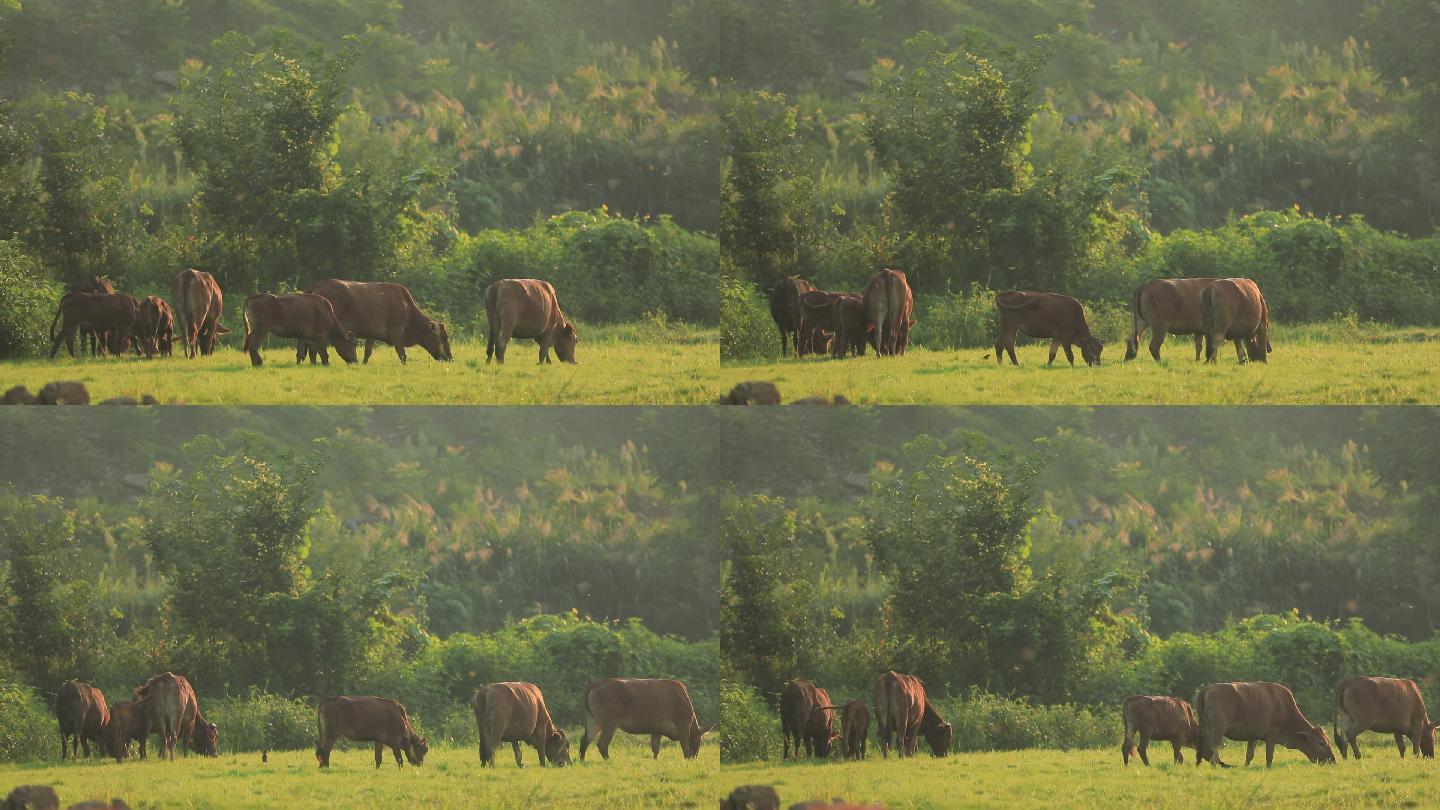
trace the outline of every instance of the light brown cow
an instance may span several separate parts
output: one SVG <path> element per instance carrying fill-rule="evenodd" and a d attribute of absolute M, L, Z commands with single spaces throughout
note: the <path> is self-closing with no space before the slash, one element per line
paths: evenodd
<path fill-rule="evenodd" d="M 1205 346 L 1206 362 L 1216 362 L 1220 345 L 1227 340 L 1234 342 L 1239 363 L 1244 364 L 1248 359 L 1266 363 L 1270 351 L 1268 306 L 1258 286 L 1251 280 L 1243 277 L 1216 280 L 1202 290 L 1201 306 L 1205 324 Z"/>
<path fill-rule="evenodd" d="M 253 366 L 261 366 L 263 362 L 259 350 L 270 332 L 282 338 L 293 338 L 301 341 L 295 362 L 299 363 L 311 352 L 318 353 L 323 364 L 329 365 L 328 346 L 333 346 L 347 364 L 356 362 L 356 337 L 341 325 L 330 302 L 322 296 L 307 294 L 257 294 L 248 297 L 242 307 L 245 329 L 242 351 L 248 352 Z"/>
<path fill-rule="evenodd" d="M 69 293 L 61 298 L 50 328 L 52 343 L 50 358 L 54 357 L 63 340 L 71 357 L 75 356 L 74 338 L 81 327 L 88 327 L 108 342 L 107 349 L 114 354 L 122 354 L 133 336 L 139 315 L 140 303 L 136 297 L 126 294 L 86 293 Z M 61 328 L 56 331 L 57 322 Z"/>
<path fill-rule="evenodd" d="M 481 764 L 495 766 L 495 748 L 506 742 L 511 743 L 517 767 L 523 767 L 520 743 L 525 742 L 535 747 L 542 768 L 551 762 L 561 766 L 570 764 L 569 743 L 564 731 L 553 722 L 540 689 L 533 684 L 522 682 L 500 682 L 479 687 L 474 695 L 473 709 L 478 732 Z"/>
<path fill-rule="evenodd" d="M 69 756 L 77 758 L 82 748 L 87 759 L 91 754 L 90 741 L 101 742 L 103 731 L 110 721 L 109 708 L 102 692 L 86 683 L 72 680 L 63 684 L 58 692 L 55 709 L 62 743 L 62 760 L 67 758 L 67 743 Z"/>
<path fill-rule="evenodd" d="M 550 364 L 550 348 L 554 347 L 556 356 L 563 362 L 576 363 L 575 351 L 579 338 L 577 330 L 565 318 L 560 308 L 554 287 L 547 281 L 532 279 L 501 279 L 486 287 L 485 300 L 488 326 L 487 363 L 493 358 L 502 365 L 509 341 L 513 338 L 536 340 L 539 348 L 539 364 Z"/>
<path fill-rule="evenodd" d="M 1313 763 L 1335 763 L 1335 756 L 1329 737 L 1323 729 L 1310 722 L 1300 710 L 1291 691 L 1283 685 L 1267 682 L 1230 682 L 1206 685 L 1197 692 L 1193 706 L 1201 730 L 1197 760 L 1208 760 L 1214 765 L 1226 765 L 1220 760 L 1219 749 L 1226 739 L 1247 742 L 1246 765 L 1252 761 L 1257 744 L 1264 742 L 1266 749 L 1266 766 L 1271 767 L 1275 745 L 1280 745 L 1300 751 Z"/>
<path fill-rule="evenodd" d="M 787 277 L 778 284 L 772 293 L 770 303 L 772 318 L 780 332 L 782 344 L 782 356 L 787 355 L 787 339 L 792 339 L 799 356 L 799 328 L 801 320 L 800 297 L 815 288 L 807 281 L 797 277 Z"/>
<path fill-rule="evenodd" d="M 904 757 L 913 756 L 918 752 L 918 737 L 924 736 L 932 751 L 933 756 L 942 757 L 948 754 L 953 738 L 953 727 L 941 718 L 927 699 L 923 683 L 913 676 L 888 671 L 878 676 L 874 684 L 873 697 L 879 737 L 883 756 L 888 758 L 892 734 L 895 739 L 897 756 Z"/>
<path fill-rule="evenodd" d="M 658 759 L 661 737 L 679 742 L 685 758 L 692 759 L 697 756 L 705 734 L 713 728 L 714 722 L 700 726 L 685 683 L 671 679 L 609 678 L 590 685 L 585 694 L 586 723 L 580 746 L 580 760 L 584 760 L 588 746 L 593 740 L 603 759 L 608 759 L 609 742 L 617 729 L 631 734 L 650 735 L 652 755 Z"/>
<path fill-rule="evenodd" d="M 1336 688 L 1334 698 L 1335 719 L 1334 724 L 1335 738 L 1343 758 L 1352 750 L 1357 761 L 1361 757 L 1357 742 L 1359 734 L 1368 731 L 1393 734 L 1401 759 L 1405 754 L 1404 738 L 1409 736 L 1415 756 L 1434 757 L 1436 723 L 1431 723 L 1417 683 L 1408 679 L 1358 676 L 1345 679 Z"/>
<path fill-rule="evenodd" d="M 130 743 L 137 740 L 139 744 L 139 757 L 143 760 L 146 756 L 147 743 L 152 730 L 151 721 L 152 715 L 150 701 L 120 700 L 110 706 L 110 721 L 105 727 L 102 733 L 102 739 L 107 754 L 120 761 L 130 756 Z"/>
<path fill-rule="evenodd" d="M 1146 766 L 1150 765 L 1147 752 L 1150 740 L 1169 741 L 1172 745 L 1175 764 L 1183 763 L 1182 746 L 1199 750 L 1199 729 L 1191 705 L 1183 699 L 1164 696 L 1132 696 L 1125 700 L 1122 707 L 1124 738 L 1122 745 L 1122 755 L 1125 766 L 1136 751 Z M 1135 741 L 1137 735 L 1139 739 L 1138 750 Z"/>
<path fill-rule="evenodd" d="M 909 333 L 914 324 L 913 315 L 913 296 L 905 272 L 887 267 L 876 274 L 868 281 L 863 296 L 863 305 L 871 338 L 871 344 L 878 355 L 904 355 L 908 347 Z"/>
<path fill-rule="evenodd" d="M 317 710 L 319 730 L 316 749 L 316 757 L 321 768 L 328 767 L 330 753 L 335 743 L 342 737 L 358 742 L 374 742 L 375 768 L 380 768 L 383 762 L 384 747 L 390 747 L 397 765 L 403 769 L 402 753 L 414 766 L 421 766 L 428 749 L 428 741 L 416 733 L 402 704 L 391 699 L 369 696 L 338 696 L 329 698 L 322 702 Z"/>
<path fill-rule="evenodd" d="M 170 357 L 173 333 L 173 314 L 170 306 L 165 300 L 157 296 L 149 296 L 141 302 L 136 330 L 137 336 L 137 350 L 143 349 L 147 358 L 152 358 L 157 354 Z"/>
<path fill-rule="evenodd" d="M 177 739 L 186 756 L 192 750 L 201 755 L 217 756 L 218 728 L 214 723 L 207 722 L 199 709 L 197 693 L 186 677 L 168 671 L 150 679 L 135 691 L 136 698 L 142 700 L 149 696 L 151 686 L 160 681 L 172 682 L 178 691 L 180 703 L 180 716 L 177 732 Z"/>
<path fill-rule="evenodd" d="M 363 362 L 368 363 L 376 340 L 384 341 L 394 348 L 402 364 L 407 362 L 406 347 L 420 345 L 435 359 L 445 361 L 452 359 L 448 330 L 445 324 L 431 319 L 422 312 L 411 293 L 404 285 L 388 282 L 362 282 L 337 279 L 327 279 L 312 284 L 306 292 L 324 297 L 332 303 L 337 317 L 344 328 L 365 341 Z"/>
<path fill-rule="evenodd" d="M 1132 297 L 1133 332 L 1127 342 L 1125 360 L 1137 357 L 1140 338 L 1148 328 L 1151 332 L 1149 350 L 1155 360 L 1160 361 L 1160 350 L 1167 334 L 1193 336 L 1196 362 L 1201 360 L 1205 327 L 1201 304 L 1201 295 L 1204 288 L 1218 279 L 1214 278 L 1186 278 L 1182 279 L 1155 279 L 1138 287 Z"/>
<path fill-rule="evenodd" d="M 995 301 L 999 316 L 999 327 L 995 347 L 997 364 L 1002 364 L 1006 352 L 1013 365 L 1018 365 L 1015 353 L 1016 332 L 1022 332 L 1031 338 L 1051 338 L 1048 364 L 1052 366 L 1058 350 L 1063 347 L 1067 360 L 1074 366 L 1073 345 L 1078 345 L 1086 365 L 1100 366 L 1103 343 L 1091 333 L 1082 304 L 1077 299 L 1056 293 L 1021 291 L 1006 291 L 997 294 Z"/>
<path fill-rule="evenodd" d="M 173 761 L 175 757 L 175 747 L 182 737 L 181 727 L 188 710 L 193 713 L 194 699 L 193 691 L 187 682 L 182 686 L 180 680 L 172 673 L 167 671 L 150 679 L 135 691 L 137 702 L 148 707 L 148 722 L 150 731 L 160 736 L 160 755 Z"/>
<path fill-rule="evenodd" d="M 789 759 L 793 740 L 795 757 L 799 758 L 802 742 L 806 756 L 830 757 L 833 742 L 839 737 L 834 731 L 834 712 L 827 692 L 806 679 L 793 679 L 786 684 L 780 696 L 780 713 L 784 746 L 783 759 Z"/>
<path fill-rule="evenodd" d="M 212 354 L 219 335 L 229 333 L 229 329 L 219 323 L 223 310 L 223 297 L 221 289 L 214 277 L 210 273 L 193 269 L 182 270 L 172 283 L 171 298 L 176 330 L 180 332 L 186 357 Z"/>

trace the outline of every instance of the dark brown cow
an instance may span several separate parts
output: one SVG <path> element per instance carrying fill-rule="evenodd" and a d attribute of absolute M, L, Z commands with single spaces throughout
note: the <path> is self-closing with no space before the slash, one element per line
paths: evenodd
<path fill-rule="evenodd" d="M 782 356 L 787 356 L 787 340 L 791 340 L 799 355 L 800 297 L 815 288 L 807 281 L 797 277 L 787 277 L 778 284 L 772 293 L 770 301 L 770 313 L 780 333 L 782 344 Z"/>
<path fill-rule="evenodd" d="M 1090 332 L 1083 305 L 1077 299 L 1056 293 L 1021 291 L 1008 291 L 997 294 L 995 301 L 999 314 L 999 332 L 995 345 L 997 363 L 1002 364 L 1006 352 L 1014 365 L 1018 365 L 1015 353 L 1016 332 L 1021 332 L 1033 338 L 1050 338 L 1051 342 L 1048 362 L 1052 365 L 1059 349 L 1063 347 L 1066 356 L 1073 367 L 1075 361 L 1071 345 L 1078 345 L 1087 365 L 1100 365 L 1103 343 Z"/>
<path fill-rule="evenodd" d="M 881 743 L 882 755 L 888 758 L 892 734 L 895 739 L 897 756 L 903 757 L 914 756 L 918 749 L 918 736 L 924 736 L 932 751 L 933 756 L 942 757 L 948 753 L 953 737 L 953 727 L 941 718 L 927 699 L 922 681 L 912 676 L 889 671 L 878 676 L 874 684 L 873 695 L 877 724 L 877 733 Z"/>
<path fill-rule="evenodd" d="M 1330 739 L 1323 729 L 1310 722 L 1300 710 L 1291 691 L 1283 685 L 1266 682 L 1231 682 L 1206 685 L 1198 691 L 1193 705 L 1200 728 L 1200 740 L 1196 761 L 1207 760 L 1214 765 L 1226 765 L 1220 760 L 1219 749 L 1226 739 L 1247 742 L 1246 765 L 1252 761 L 1257 744 L 1263 741 L 1266 747 L 1266 766 L 1271 767 L 1276 744 L 1301 751 L 1314 763 L 1335 763 L 1335 758 Z"/>
<path fill-rule="evenodd" d="M 872 346 L 878 355 L 889 355 L 904 354 L 908 348 L 909 332 L 913 325 L 913 295 L 904 272 L 886 267 L 868 281 L 863 296 L 863 305 L 870 332 Z"/>
<path fill-rule="evenodd" d="M 137 350 L 143 349 L 147 358 L 152 358 L 157 354 L 170 357 L 173 332 L 173 315 L 169 304 L 163 299 L 157 296 L 149 296 L 141 302 L 136 330 L 137 336 Z"/>
<path fill-rule="evenodd" d="M 863 297 L 854 293 L 840 293 L 833 305 L 835 309 L 833 317 L 836 333 L 831 349 L 833 356 L 839 358 L 849 355 L 864 356 L 869 336 L 868 325 L 863 303 Z"/>
<path fill-rule="evenodd" d="M 1401 759 L 1405 757 L 1404 737 L 1410 737 L 1414 755 L 1433 759 L 1435 752 L 1435 733 L 1437 724 L 1430 721 L 1417 682 L 1407 679 L 1359 676 L 1345 679 L 1336 688 L 1334 698 L 1335 719 L 1334 724 L 1335 738 L 1343 758 L 1352 750 L 1357 761 L 1361 757 L 1357 742 L 1359 734 L 1368 731 L 1393 734 Z"/>
<path fill-rule="evenodd" d="M 152 712 L 151 701 L 120 700 L 110 706 L 110 721 L 103 730 L 102 739 L 107 754 L 120 761 L 130 756 L 130 743 L 134 741 L 139 743 L 139 757 L 145 759 L 148 739 L 152 730 L 151 718 Z"/>
<path fill-rule="evenodd" d="M 177 740 L 186 755 L 192 750 L 203 756 L 217 756 L 218 728 L 214 723 L 207 722 L 199 708 L 197 695 L 189 681 L 183 676 L 168 671 L 150 679 L 134 691 L 137 699 L 144 699 L 149 696 L 151 686 L 161 681 L 172 682 L 178 691 L 180 706 L 180 717 L 177 729 Z"/>
<path fill-rule="evenodd" d="M 867 744 L 869 717 L 868 711 L 862 700 L 853 699 L 841 706 L 829 706 L 824 708 L 840 710 L 842 729 L 843 755 L 846 760 L 865 758 Z"/>
<path fill-rule="evenodd" d="M 375 768 L 381 768 L 384 748 L 390 747 L 398 767 L 403 768 L 402 753 L 414 766 L 421 766 L 428 749 L 428 741 L 416 733 L 402 704 L 391 699 L 369 696 L 338 696 L 325 699 L 317 709 L 319 730 L 315 754 L 321 768 L 329 767 L 329 755 L 335 743 L 342 737 L 358 742 L 374 742 Z"/>
<path fill-rule="evenodd" d="M 171 298 L 176 329 L 181 333 L 186 357 L 212 354 L 219 335 L 231 331 L 219 323 L 223 310 L 223 295 L 220 287 L 212 275 L 192 268 L 180 272 L 172 283 Z"/>
<path fill-rule="evenodd" d="M 63 340 L 71 357 L 75 357 L 74 340 L 77 330 L 86 325 L 108 342 L 107 349 L 114 354 L 122 354 L 133 336 L 139 315 L 140 304 L 138 299 L 127 294 L 85 293 L 68 293 L 60 299 L 59 306 L 50 328 L 52 342 L 51 359 L 55 354 Z M 60 323 L 60 331 L 56 331 L 56 323 Z"/>
<path fill-rule="evenodd" d="M 590 685 L 585 694 L 586 723 L 580 746 L 580 760 L 584 760 L 588 746 L 593 740 L 603 759 L 608 759 L 609 742 L 617 729 L 632 734 L 649 735 L 653 757 L 658 758 L 661 737 L 679 742 L 685 758 L 692 759 L 697 756 L 705 735 L 715 724 L 699 725 L 686 685 L 677 679 L 609 678 Z"/>
<path fill-rule="evenodd" d="M 368 363 L 376 340 L 384 341 L 394 348 L 402 364 L 407 362 L 406 347 L 420 345 L 435 359 L 445 361 L 452 360 L 448 330 L 445 324 L 431 319 L 422 313 L 411 293 L 404 285 L 388 282 L 364 282 L 327 279 L 312 284 L 305 292 L 323 296 L 332 303 L 337 317 L 344 328 L 365 341 L 363 362 Z"/>
<path fill-rule="evenodd" d="M 1122 707 L 1124 738 L 1122 745 L 1122 757 L 1126 766 L 1137 749 L 1141 760 L 1146 766 L 1150 765 L 1147 752 L 1149 741 L 1155 740 L 1172 742 L 1175 763 L 1183 763 L 1182 747 L 1199 748 L 1199 729 L 1191 705 L 1183 699 L 1163 696 L 1132 696 L 1125 700 Z M 1139 739 L 1138 750 L 1135 741 L 1137 735 Z"/>
<path fill-rule="evenodd" d="M 1244 364 L 1248 359 L 1266 363 L 1270 351 L 1268 306 L 1258 286 L 1252 280 L 1244 278 L 1229 278 L 1216 280 L 1202 290 L 1201 305 L 1205 328 L 1205 345 L 1206 363 L 1217 361 L 1219 345 L 1228 340 L 1234 343 L 1239 363 Z"/>
<path fill-rule="evenodd" d="M 797 341 L 797 356 L 808 354 L 822 354 L 830 347 L 837 329 L 835 318 L 837 313 L 835 304 L 845 293 L 820 290 L 809 290 L 800 297 L 800 316 Z"/>
<path fill-rule="evenodd" d="M 69 756 L 77 757 L 82 748 L 87 759 L 91 754 L 90 741 L 101 742 L 103 731 L 110 721 L 110 712 L 103 693 L 86 683 L 72 680 L 63 684 L 58 692 L 55 709 L 62 743 L 62 760 L 67 758 L 67 742 Z"/>
<path fill-rule="evenodd" d="M 573 325 L 566 320 L 560 308 L 554 287 L 547 281 L 532 279 L 502 279 L 486 287 L 485 299 L 488 327 L 487 364 L 493 356 L 497 363 L 503 364 L 507 346 L 511 338 L 534 339 L 539 346 L 539 364 L 550 364 L 550 347 L 554 347 L 556 355 L 562 362 L 576 363 L 575 351 L 579 336 Z"/>
<path fill-rule="evenodd" d="M 550 761 L 561 766 L 570 764 L 569 743 L 564 731 L 553 722 L 540 689 L 533 684 L 522 682 L 501 682 L 480 687 L 473 698 L 473 709 L 478 733 L 481 764 L 495 766 L 495 748 L 506 742 L 511 743 L 517 767 L 523 767 L 520 743 L 525 742 L 535 747 L 542 768 Z"/>
<path fill-rule="evenodd" d="M 783 759 L 789 759 L 793 740 L 795 757 L 799 758 L 802 742 L 806 756 L 830 757 L 833 743 L 839 737 L 834 731 L 834 709 L 825 690 L 804 679 L 793 679 L 787 683 L 780 696 L 780 711 L 784 744 Z"/>
<path fill-rule="evenodd" d="M 1158 279 L 1147 282 L 1136 289 L 1132 297 L 1133 332 L 1127 342 L 1125 360 L 1132 360 L 1137 356 L 1140 338 L 1148 328 L 1151 332 L 1149 350 L 1155 360 L 1160 361 L 1160 350 L 1167 334 L 1194 336 L 1195 360 L 1201 360 L 1205 329 L 1200 297 L 1204 288 L 1218 279 L 1212 278 L 1187 278 L 1183 279 Z"/>
<path fill-rule="evenodd" d="M 111 341 L 108 336 L 98 334 L 88 326 L 82 326 L 79 331 L 82 341 L 82 350 L 87 344 L 92 357 L 99 356 L 102 346 L 107 352 Z M 116 290 L 114 285 L 108 278 L 101 276 L 94 276 L 89 280 L 77 284 L 72 291 L 102 294 L 114 294 Z"/>
<path fill-rule="evenodd" d="M 261 366 L 263 362 L 259 350 L 268 334 L 273 333 L 279 337 L 299 339 L 301 345 L 296 362 L 301 362 L 311 351 L 318 353 L 324 366 L 329 364 L 328 346 L 333 346 L 347 364 L 356 362 L 356 337 L 341 325 L 330 302 L 322 296 L 307 294 L 257 294 L 248 297 L 242 307 L 245 329 L 242 351 L 248 352 L 253 366 Z"/>

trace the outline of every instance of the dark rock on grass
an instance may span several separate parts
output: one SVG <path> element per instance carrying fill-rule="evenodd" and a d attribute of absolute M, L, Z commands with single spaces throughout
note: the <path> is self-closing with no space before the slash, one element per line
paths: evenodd
<path fill-rule="evenodd" d="M 764 381 L 749 381 L 739 383 L 733 387 L 729 394 L 720 398 L 716 404 L 729 405 L 781 405 L 781 397 L 779 391 L 773 383 Z"/>
<path fill-rule="evenodd" d="M 38 400 L 36 396 L 32 393 L 23 385 L 19 385 L 7 390 L 0 398 L 0 404 L 9 405 L 30 405 L 35 404 Z"/>
<path fill-rule="evenodd" d="M 780 799 L 773 787 L 766 785 L 744 785 L 737 788 L 726 798 L 720 800 L 720 810 L 780 810 Z"/>
<path fill-rule="evenodd" d="M 58 381 L 49 383 L 42 388 L 39 394 L 39 404 L 46 405 L 88 405 L 90 401 L 90 396 L 88 391 L 82 383 L 71 381 Z"/>
<path fill-rule="evenodd" d="M 47 785 L 23 785 L 14 789 L 0 806 L 0 810 L 59 810 L 59 799 L 53 788 Z"/>

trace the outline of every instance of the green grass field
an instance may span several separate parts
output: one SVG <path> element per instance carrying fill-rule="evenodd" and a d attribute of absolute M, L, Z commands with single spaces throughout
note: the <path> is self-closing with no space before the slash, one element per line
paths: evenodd
<path fill-rule="evenodd" d="M 454 362 L 437 362 L 417 346 L 406 351 L 411 361 L 402 367 L 392 348 L 378 343 L 370 363 L 347 365 L 333 354 L 330 367 L 295 364 L 293 342 L 271 337 L 262 353 L 266 365 L 255 369 L 237 345 L 222 347 L 211 357 L 187 359 L 177 350 L 172 358 L 70 358 L 62 347 L 55 359 L 0 362 L 0 391 L 22 384 L 34 392 L 54 380 L 79 380 L 89 388 L 93 401 L 119 396 L 153 395 L 163 403 L 254 405 L 287 404 L 688 404 L 713 402 L 718 395 L 718 333 L 676 326 L 658 330 L 648 323 L 613 327 L 583 327 L 576 365 L 556 363 L 539 367 L 534 341 L 512 341 L 505 366 L 486 365 L 484 340 L 453 341 Z"/>
<path fill-rule="evenodd" d="M 979 807 L 1032 808 L 1208 808 L 1287 807 L 1291 808 L 1434 807 L 1440 798 L 1440 765 L 1434 760 L 1399 759 L 1390 744 L 1382 745 L 1361 746 L 1367 758 L 1331 766 L 1313 766 L 1300 753 L 1277 748 L 1274 769 L 1265 770 L 1262 746 L 1253 765 L 1243 768 L 1244 744 L 1229 742 L 1223 750 L 1225 760 L 1238 766 L 1228 769 L 1193 766 L 1193 750 L 1187 749 L 1188 765 L 1172 765 L 1169 744 L 1152 744 L 1150 769 L 1134 761 L 1124 768 L 1119 750 L 1062 752 L 1040 750 L 952 755 L 940 761 L 923 754 L 911 760 L 881 759 L 873 744 L 870 759 L 858 762 L 723 765 L 724 793 L 742 784 L 770 784 L 779 792 L 783 807 L 804 800 L 841 798 L 858 802 L 882 802 L 890 810 Z"/>
<path fill-rule="evenodd" d="M 1034 404 L 1057 405 L 1178 404 L 1427 404 L 1440 403 L 1440 330 L 1372 329 L 1350 337 L 1333 329 L 1277 329 L 1269 362 L 1238 365 L 1232 347 L 1227 347 L 1216 365 L 1196 364 L 1189 340 L 1172 337 L 1162 351 L 1163 363 L 1155 363 L 1143 345 L 1138 359 L 1125 363 L 1123 343 L 1106 345 L 1101 367 L 1086 367 L 1075 350 L 1077 366 L 1071 369 L 1061 352 L 1054 367 L 1046 367 L 1049 344 L 1032 341 L 1016 350 L 1020 366 L 996 365 L 991 347 L 940 351 L 913 348 L 903 357 L 775 359 L 763 362 L 725 361 L 719 373 L 722 391 L 745 379 L 774 381 L 786 402 L 808 396 L 842 394 L 856 404 Z"/>
<path fill-rule="evenodd" d="M 652 760 L 647 739 L 616 736 L 608 763 L 591 750 L 586 762 L 563 768 L 539 768 L 533 748 L 522 747 L 526 768 L 516 769 L 508 745 L 498 752 L 496 768 L 482 770 L 474 747 L 432 748 L 422 767 L 397 768 L 387 749 L 385 766 L 376 771 L 371 748 L 354 745 L 332 752 L 330 769 L 319 770 L 312 751 L 270 752 L 268 764 L 255 752 L 214 758 L 178 757 L 174 763 L 153 758 L 142 761 L 85 760 L 78 763 L 51 762 L 0 766 L 0 800 L 19 784 L 49 784 L 59 793 L 62 807 L 80 800 L 122 798 L 133 808 L 273 808 L 330 810 L 339 807 L 514 808 L 528 807 L 607 808 L 658 808 L 713 807 L 717 797 L 718 745 L 703 746 L 697 760 L 684 760 L 677 744 L 666 742 L 658 760 Z"/>

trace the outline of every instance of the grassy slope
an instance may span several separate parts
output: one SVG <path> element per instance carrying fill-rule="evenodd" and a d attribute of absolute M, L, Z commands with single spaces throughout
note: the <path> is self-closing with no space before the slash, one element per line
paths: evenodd
<path fill-rule="evenodd" d="M 78 380 L 86 384 L 94 401 L 110 397 L 152 394 L 164 403 L 221 404 L 675 404 L 713 402 L 717 395 L 718 347 L 714 332 L 681 330 L 666 337 L 650 337 L 621 328 L 583 330 L 577 365 L 554 363 L 540 368 L 534 341 L 511 342 L 505 367 L 486 365 L 483 341 L 453 342 L 454 363 L 438 363 L 418 346 L 407 351 L 411 362 L 402 368 L 392 348 L 378 344 L 370 364 L 347 366 L 333 355 L 331 367 L 295 366 L 293 342 L 271 337 L 262 353 L 267 365 L 256 370 L 238 349 L 222 348 L 212 357 L 188 360 L 177 352 L 172 358 L 149 361 L 140 358 L 70 359 L 62 348 L 54 361 L 30 360 L 0 363 L 0 391 L 23 384 L 33 392 L 53 380 Z"/>
<path fill-rule="evenodd" d="M 1077 368 L 1069 368 L 1061 352 L 1054 368 L 1045 368 L 1049 345 L 1033 341 L 1017 350 L 1020 367 L 996 366 L 991 348 L 934 351 L 915 349 L 902 358 L 813 359 L 723 363 L 720 375 L 722 390 L 742 380 L 775 381 L 786 402 L 805 396 L 843 394 L 855 403 L 890 404 L 1391 404 L 1440 402 L 1440 378 L 1434 363 L 1440 355 L 1440 331 L 1389 330 L 1354 341 L 1308 336 L 1288 340 L 1285 330 L 1277 331 L 1270 363 L 1237 366 L 1232 346 L 1228 348 L 1217 365 L 1209 367 L 1193 363 L 1193 346 L 1171 339 L 1162 352 L 1164 364 L 1156 365 L 1142 346 L 1141 358 L 1125 364 L 1123 345 L 1108 345 L 1100 368 L 1085 368 L 1076 349 Z"/>
<path fill-rule="evenodd" d="M 508 745 L 498 753 L 496 769 L 481 771 L 476 750 L 468 747 L 432 749 L 422 768 L 397 769 L 387 750 L 385 766 L 376 772 L 369 746 L 333 751 L 329 770 L 319 770 L 312 751 L 270 752 L 268 764 L 262 764 L 259 753 L 229 755 L 210 760 L 194 757 L 172 763 L 151 759 L 141 762 L 85 761 L 78 765 L 55 762 L 0 766 L 0 798 L 19 784 L 49 784 L 57 790 L 63 806 L 88 798 L 123 798 L 133 808 L 284 808 L 295 810 L 355 807 L 500 808 L 535 807 L 650 807 L 663 808 L 713 806 L 718 766 L 718 746 L 704 746 L 697 761 L 684 761 L 676 744 L 667 742 L 657 761 L 652 761 L 647 740 L 617 735 L 608 763 L 591 751 L 586 762 L 560 769 L 538 767 L 533 748 L 523 747 L 526 768 L 516 770 Z"/>
<path fill-rule="evenodd" d="M 1299 753 L 1277 748 L 1275 767 L 1268 771 L 1263 767 L 1263 747 L 1257 752 L 1256 764 L 1227 770 L 1170 764 L 1168 743 L 1158 755 L 1154 745 L 1150 752 L 1153 767 L 1122 767 L 1119 751 L 1033 751 L 966 754 L 936 760 L 924 755 L 908 761 L 882 760 L 875 751 L 867 761 L 851 763 L 723 766 L 724 792 L 743 784 L 771 784 L 779 791 L 783 806 L 807 799 L 841 797 L 856 801 L 882 801 L 889 810 L 971 807 L 1041 808 L 1064 807 L 1100 808 L 1117 807 L 1195 808 L 1280 807 L 1429 807 L 1440 788 L 1440 767 L 1432 760 L 1398 759 L 1392 746 L 1362 748 L 1367 758 L 1330 767 L 1311 766 Z M 1244 761 L 1244 744 L 1231 742 L 1223 749 L 1226 760 L 1238 765 Z"/>

